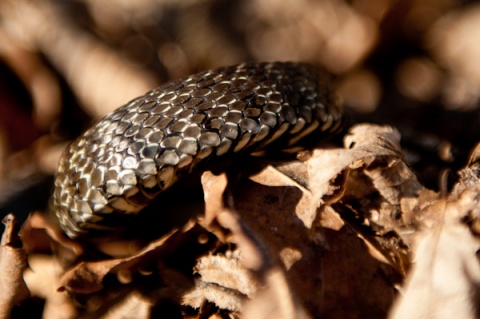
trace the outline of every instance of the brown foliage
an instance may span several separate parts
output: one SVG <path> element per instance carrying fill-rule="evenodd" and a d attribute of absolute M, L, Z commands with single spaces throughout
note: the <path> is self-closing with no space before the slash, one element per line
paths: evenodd
<path fill-rule="evenodd" d="M 52 217 L 35 205 L 19 236 L 13 215 L 22 218 L 22 205 L 5 208 L 5 229 L 0 246 L 0 318 L 28 312 L 29 302 L 41 300 L 43 318 L 153 318 L 157 317 L 218 318 L 414 318 L 478 317 L 479 266 L 477 257 L 480 229 L 478 205 L 480 137 L 478 126 L 480 73 L 477 66 L 478 4 L 455 1 L 227 1 L 114 1 L 4 0 L 0 2 L 0 170 L 1 201 L 37 182 L 39 176 L 52 174 L 65 144 L 94 120 L 155 85 L 200 70 L 248 60 L 298 60 L 320 64 L 338 75 L 338 90 L 350 115 L 341 147 L 340 139 L 297 154 L 296 160 L 259 160 L 254 164 L 236 163 L 222 175 L 203 172 L 201 186 L 204 198 L 182 210 L 175 205 L 159 208 L 158 217 L 145 230 L 166 224 L 167 214 L 184 216 L 162 233 L 142 238 L 118 238 L 88 245 L 65 237 Z M 49 187 L 23 197 L 19 202 L 31 204 L 37 195 L 47 202 Z"/>

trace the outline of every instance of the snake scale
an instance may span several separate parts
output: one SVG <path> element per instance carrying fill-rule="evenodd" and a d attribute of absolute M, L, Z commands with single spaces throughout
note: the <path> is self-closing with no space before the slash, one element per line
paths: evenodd
<path fill-rule="evenodd" d="M 69 145 L 62 156 L 56 173 L 52 207 L 64 232 L 71 238 L 87 235 L 93 231 L 108 233 L 114 227 L 106 221 L 120 215 L 133 215 L 141 211 L 159 194 L 171 186 L 178 179 L 195 169 L 206 168 L 219 160 L 241 153 L 259 152 L 270 147 L 281 148 L 289 147 L 304 137 L 316 132 L 326 137 L 339 128 L 343 116 L 332 86 L 332 77 L 328 72 L 307 64 L 280 62 L 267 63 L 247 63 L 205 71 L 164 85 L 133 100 L 109 114 Z"/>

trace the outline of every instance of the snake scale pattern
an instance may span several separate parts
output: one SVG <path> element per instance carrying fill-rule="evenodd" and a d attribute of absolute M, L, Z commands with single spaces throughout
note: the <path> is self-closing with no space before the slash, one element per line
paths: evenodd
<path fill-rule="evenodd" d="M 136 214 L 149 204 L 157 195 L 171 186 L 178 178 L 200 167 L 206 167 L 217 160 L 240 153 L 259 152 L 273 145 L 277 148 L 287 148 L 302 138 L 314 132 L 327 136 L 339 128 L 343 116 L 332 87 L 332 78 L 328 72 L 306 64 L 275 62 L 242 64 L 206 71 L 163 85 L 117 109 L 88 130 L 67 147 L 61 159 L 56 175 L 52 207 L 65 233 L 72 238 L 88 234 L 92 231 L 108 232 L 114 227 L 107 222 L 114 216 Z"/>

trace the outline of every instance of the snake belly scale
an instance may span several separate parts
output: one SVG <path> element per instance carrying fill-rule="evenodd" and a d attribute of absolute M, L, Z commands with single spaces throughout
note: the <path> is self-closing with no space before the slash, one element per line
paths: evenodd
<path fill-rule="evenodd" d="M 131 101 L 108 115 L 69 145 L 62 156 L 56 175 L 52 206 L 65 233 L 72 238 L 94 231 L 107 232 L 115 227 L 106 222 L 116 215 L 136 214 L 146 206 L 161 192 L 168 188 L 181 176 L 206 163 L 239 153 L 261 151 L 274 141 L 275 147 L 288 147 L 312 132 L 328 135 L 340 126 L 342 112 L 332 88 L 330 73 L 306 64 L 276 62 L 242 64 L 205 71 L 164 85 Z"/>

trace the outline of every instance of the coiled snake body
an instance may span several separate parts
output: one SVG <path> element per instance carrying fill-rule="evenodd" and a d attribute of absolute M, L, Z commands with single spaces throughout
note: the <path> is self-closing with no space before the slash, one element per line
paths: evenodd
<path fill-rule="evenodd" d="M 217 157 L 231 156 L 236 153 L 260 151 L 273 144 L 277 147 L 290 146 L 308 134 L 315 132 L 327 135 L 338 128 L 342 115 L 331 87 L 331 78 L 328 73 L 308 65 L 295 63 L 261 63 L 257 64 L 243 64 L 206 71 L 169 83 L 133 100 L 119 108 L 92 127 L 70 145 L 63 154 L 56 174 L 53 207 L 63 229 L 68 236 L 73 237 L 92 231 L 108 231 L 112 226 L 105 222 L 107 216 L 137 213 L 161 192 L 168 188 L 181 176 Z"/>

